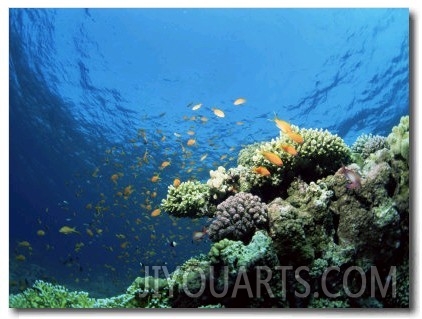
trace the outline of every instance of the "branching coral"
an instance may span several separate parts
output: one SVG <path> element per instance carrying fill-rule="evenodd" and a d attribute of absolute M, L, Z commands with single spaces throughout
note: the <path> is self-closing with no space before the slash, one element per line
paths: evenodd
<path fill-rule="evenodd" d="M 264 202 L 263 204 L 259 197 L 248 193 L 241 192 L 232 196 L 231 196 L 223 202 L 218 205 L 215 218 L 209 227 L 208 232 L 209 236 L 212 241 L 218 241 L 224 238 L 236 240 L 241 240 L 245 242 L 249 241 L 257 229 L 264 229 L 268 227 L 267 208 Z"/>
<path fill-rule="evenodd" d="M 177 187 L 170 185 L 168 188 L 167 198 L 162 200 L 161 204 L 161 208 L 170 214 L 179 217 L 189 217 L 194 218 L 204 216 L 212 216 L 212 212 L 208 211 L 208 205 L 210 198 L 210 189 L 208 185 L 195 181 L 187 181 L 182 183 Z"/>
<path fill-rule="evenodd" d="M 63 286 L 50 284 L 41 280 L 37 280 L 32 287 L 19 294 L 9 296 L 9 307 L 14 308 L 92 308 L 95 304 L 95 299 L 89 297 L 88 293 L 84 292 L 76 292 L 70 291 Z"/>
<path fill-rule="evenodd" d="M 375 152 L 384 148 L 388 148 L 387 138 L 383 136 L 370 134 L 363 134 L 359 136 L 351 148 L 351 151 L 360 155 L 362 159 L 366 159 L 369 155 Z"/>

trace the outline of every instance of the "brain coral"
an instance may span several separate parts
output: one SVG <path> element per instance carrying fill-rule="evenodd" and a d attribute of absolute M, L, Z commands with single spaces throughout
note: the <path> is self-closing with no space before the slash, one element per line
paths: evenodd
<path fill-rule="evenodd" d="M 166 199 L 163 199 L 161 203 L 161 208 L 170 214 L 179 217 L 195 217 L 193 218 L 204 216 L 210 214 L 207 208 L 210 195 L 209 186 L 196 181 L 187 181 L 182 183 L 177 187 L 171 185 L 168 187 L 168 191 Z"/>
<path fill-rule="evenodd" d="M 268 220 L 266 204 L 261 202 L 260 198 L 249 193 L 241 192 L 232 196 L 231 196 L 217 206 L 215 218 L 209 227 L 208 232 L 210 239 L 215 242 L 225 238 L 233 240 L 241 240 L 248 243 L 257 229 L 266 229 L 268 226 Z"/>

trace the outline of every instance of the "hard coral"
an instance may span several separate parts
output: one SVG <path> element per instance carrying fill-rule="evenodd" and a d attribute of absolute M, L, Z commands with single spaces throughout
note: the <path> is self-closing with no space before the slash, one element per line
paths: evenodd
<path fill-rule="evenodd" d="M 253 144 L 245 148 L 239 153 L 238 164 L 250 168 L 247 171 L 249 175 L 254 175 L 254 178 L 249 178 L 250 182 L 249 191 L 264 196 L 265 200 L 271 200 L 280 194 L 275 192 L 275 187 L 280 190 L 287 189 L 291 182 L 299 175 L 306 182 L 314 181 L 333 173 L 343 164 L 347 164 L 350 160 L 350 150 L 340 137 L 332 134 L 326 130 L 308 129 L 299 129 L 295 126 L 291 126 L 295 131 L 303 137 L 304 142 L 301 144 L 291 140 L 287 135 L 280 133 L 280 136 L 268 142 L 258 143 Z M 269 163 L 262 154 L 262 152 L 270 152 L 276 154 L 281 158 L 283 165 L 279 166 Z M 260 176 L 259 174 L 251 173 L 252 168 L 261 166 L 265 167 L 270 171 L 271 175 L 267 177 Z M 290 145 L 294 147 L 298 154 L 295 156 L 283 150 L 282 145 Z M 241 185 L 240 189 L 246 189 Z"/>
<path fill-rule="evenodd" d="M 207 208 L 207 205 L 210 198 L 210 189 L 208 185 L 195 181 L 187 181 L 182 183 L 177 187 L 170 185 L 168 188 L 167 198 L 162 200 L 161 204 L 161 208 L 170 214 L 179 217 L 188 217 L 195 218 L 205 216 L 210 214 Z"/>
<path fill-rule="evenodd" d="M 396 156 L 400 156 L 408 162 L 409 156 L 409 116 L 403 116 L 400 120 L 400 124 L 394 127 L 393 127 L 392 131 L 387 138 L 387 141 L 393 154 Z"/>
<path fill-rule="evenodd" d="M 365 160 L 370 154 L 374 153 L 379 150 L 384 148 L 388 148 L 387 138 L 383 136 L 370 134 L 361 134 L 357 139 L 351 148 L 352 152 L 357 153 Z"/>
<path fill-rule="evenodd" d="M 241 192 L 232 196 L 231 196 L 217 206 L 217 209 L 215 217 L 208 230 L 209 237 L 213 242 L 218 241 L 224 238 L 235 240 L 241 240 L 245 242 L 249 241 L 257 229 L 266 229 L 268 225 L 267 209 L 266 204 L 261 202 L 260 198 L 249 193 Z"/>

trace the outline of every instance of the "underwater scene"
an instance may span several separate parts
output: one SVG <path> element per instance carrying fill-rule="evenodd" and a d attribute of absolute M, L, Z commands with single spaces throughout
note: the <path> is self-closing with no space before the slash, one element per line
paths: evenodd
<path fill-rule="evenodd" d="M 106 9 L 11 9 L 9 18 L 9 308 L 409 308 L 409 157 L 410 108 L 409 103 L 409 9 L 160 8 Z"/>

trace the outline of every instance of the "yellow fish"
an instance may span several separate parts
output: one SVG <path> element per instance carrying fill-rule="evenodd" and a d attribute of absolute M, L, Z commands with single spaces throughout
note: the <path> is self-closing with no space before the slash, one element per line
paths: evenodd
<path fill-rule="evenodd" d="M 30 243 L 27 241 L 20 241 L 22 242 L 18 242 L 18 246 L 23 247 L 30 247 Z"/>
<path fill-rule="evenodd" d="M 37 233 L 38 236 L 44 236 L 45 235 L 45 231 L 43 230 L 38 230 Z"/>
<path fill-rule="evenodd" d="M 16 256 L 15 255 L 15 259 L 19 261 L 25 261 L 26 259 L 26 257 L 24 255 L 20 254 Z"/>
<path fill-rule="evenodd" d="M 212 110 L 217 117 L 223 118 L 225 117 L 225 113 L 221 110 L 216 108 L 212 108 Z"/>
<path fill-rule="evenodd" d="M 59 229 L 59 232 L 66 235 L 74 233 L 76 233 L 80 234 L 79 232 L 75 230 L 75 227 L 64 226 Z"/>
<path fill-rule="evenodd" d="M 246 103 L 246 99 L 242 98 L 239 98 L 235 100 L 233 104 L 237 106 L 237 105 L 241 105 L 245 103 Z"/>

